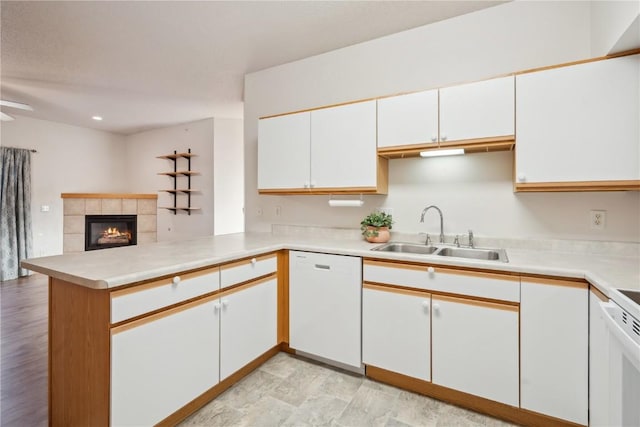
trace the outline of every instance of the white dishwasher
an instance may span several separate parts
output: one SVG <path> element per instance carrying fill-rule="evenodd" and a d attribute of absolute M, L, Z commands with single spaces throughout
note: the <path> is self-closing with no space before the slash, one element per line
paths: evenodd
<path fill-rule="evenodd" d="M 361 291 L 362 261 L 360 257 L 332 255 L 308 252 L 290 251 L 289 264 L 289 307 L 290 347 L 299 351 L 357 368 L 361 368 Z"/>

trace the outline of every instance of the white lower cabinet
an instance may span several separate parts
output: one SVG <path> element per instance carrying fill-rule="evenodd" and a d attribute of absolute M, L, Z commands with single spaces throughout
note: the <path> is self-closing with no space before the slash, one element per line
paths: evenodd
<path fill-rule="evenodd" d="M 220 379 L 223 380 L 276 345 L 277 341 L 277 280 L 275 277 L 268 280 L 260 282 L 227 295 L 223 294 L 220 299 L 221 309 L 220 350 Z"/>
<path fill-rule="evenodd" d="M 112 330 L 111 345 L 111 411 L 110 422 L 112 426 L 130 426 L 155 425 L 219 382 L 219 307 L 216 299 L 197 302 Z"/>
<path fill-rule="evenodd" d="M 584 425 L 588 423 L 588 289 L 587 283 L 550 279 L 523 278 L 521 284 L 521 408 Z"/>
<path fill-rule="evenodd" d="M 519 403 L 518 324 L 518 306 L 455 297 L 432 295 L 432 379 L 433 383 L 517 407 Z"/>
<path fill-rule="evenodd" d="M 430 362 L 431 338 L 431 322 L 430 315 L 431 297 L 430 293 L 395 289 L 382 286 L 365 284 L 363 291 L 363 334 L 362 341 L 363 363 L 426 381 L 431 381 Z"/>

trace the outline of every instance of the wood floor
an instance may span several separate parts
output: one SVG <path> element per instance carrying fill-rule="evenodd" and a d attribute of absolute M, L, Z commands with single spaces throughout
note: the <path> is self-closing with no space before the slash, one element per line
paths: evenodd
<path fill-rule="evenodd" d="M 33 276 L 10 281 L 0 282 L 0 425 L 4 427 L 33 427 L 46 426 L 48 422 L 47 362 L 48 328 L 48 277 L 35 273 Z"/>

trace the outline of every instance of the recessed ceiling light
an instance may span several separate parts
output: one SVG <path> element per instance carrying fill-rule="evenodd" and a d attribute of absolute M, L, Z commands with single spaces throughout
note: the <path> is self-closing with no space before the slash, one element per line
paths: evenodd
<path fill-rule="evenodd" d="M 100 116 L 92 116 L 92 119 L 97 121 L 101 121 L 104 119 Z"/>
<path fill-rule="evenodd" d="M 444 149 L 442 150 L 438 149 L 436 150 L 431 150 L 420 152 L 420 156 L 423 157 L 433 157 L 442 156 L 461 155 L 465 154 L 465 153 L 464 149 Z"/>

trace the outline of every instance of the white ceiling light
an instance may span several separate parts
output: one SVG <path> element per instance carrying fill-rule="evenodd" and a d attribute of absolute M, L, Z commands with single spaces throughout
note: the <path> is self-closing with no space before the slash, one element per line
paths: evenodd
<path fill-rule="evenodd" d="M 100 116 L 92 116 L 92 119 L 97 121 L 101 121 L 104 119 Z"/>
<path fill-rule="evenodd" d="M 465 154 L 465 153 L 464 149 L 459 148 L 461 149 L 452 149 L 436 150 L 432 150 L 424 151 L 420 152 L 420 156 L 423 157 L 435 157 L 444 156 L 461 155 Z"/>
<path fill-rule="evenodd" d="M 30 111 L 33 111 L 33 108 L 29 105 L 12 101 L 0 100 L 0 106 L 18 109 Z M 8 114 L 4 113 L 5 112 L 0 112 L 0 121 L 10 121 L 15 119 Z"/>

